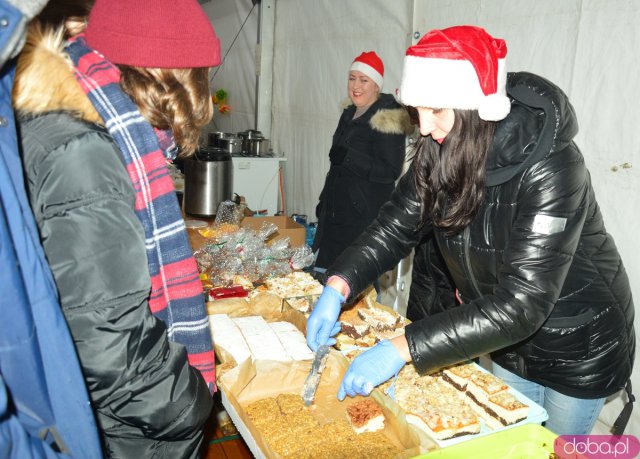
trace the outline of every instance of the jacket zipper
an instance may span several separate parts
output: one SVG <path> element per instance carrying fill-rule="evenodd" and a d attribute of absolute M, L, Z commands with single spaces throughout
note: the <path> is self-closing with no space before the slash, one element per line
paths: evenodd
<path fill-rule="evenodd" d="M 474 291 L 476 297 L 480 297 L 482 295 L 478 284 L 473 272 L 470 260 L 469 245 L 470 247 L 470 229 L 468 225 L 463 231 L 463 266 L 469 280 Z"/>

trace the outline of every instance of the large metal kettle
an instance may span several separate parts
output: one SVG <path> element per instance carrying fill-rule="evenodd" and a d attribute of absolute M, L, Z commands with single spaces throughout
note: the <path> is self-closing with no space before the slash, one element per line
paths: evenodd
<path fill-rule="evenodd" d="M 184 195 L 184 209 L 186 214 L 194 216 L 214 217 L 219 204 L 223 201 L 233 199 L 233 166 L 231 154 L 226 149 L 211 147 L 200 147 L 193 156 L 184 161 L 185 184 Z"/>
<path fill-rule="evenodd" d="M 238 136 L 242 141 L 242 151 L 244 155 L 253 156 L 259 156 L 260 152 L 268 149 L 268 140 L 264 138 L 261 132 L 257 130 L 249 129 L 249 130 L 238 132 Z M 263 145 L 261 150 L 259 145 Z"/>

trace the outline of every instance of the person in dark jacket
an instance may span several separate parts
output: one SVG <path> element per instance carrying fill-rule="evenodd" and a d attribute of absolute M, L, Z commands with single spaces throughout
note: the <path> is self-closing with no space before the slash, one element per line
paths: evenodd
<path fill-rule="evenodd" d="M 316 209 L 318 224 L 312 248 L 317 254 L 315 264 L 316 270 L 323 272 L 337 257 L 374 219 L 383 203 L 387 201 L 402 170 L 405 156 L 405 135 L 413 130 L 406 112 L 391 95 L 380 92 L 383 85 L 384 64 L 373 50 L 357 56 L 350 67 L 348 79 L 348 92 L 350 103 L 343 111 L 334 135 L 329 156 L 331 164 Z"/>
<path fill-rule="evenodd" d="M 24 184 L 11 96 L 17 55 L 24 44 L 27 22 L 44 7 L 46 0 L 0 0 L 0 16 L 3 22 L 0 33 L 0 283 L 2 320 L 0 324 L 0 457 L 7 459 L 78 458 L 97 459 L 103 457 L 94 415 L 72 338 L 60 308 L 53 278 L 40 243 L 36 223 L 30 208 Z"/>
<path fill-rule="evenodd" d="M 173 139 L 185 156 L 196 149 L 200 131 L 213 114 L 208 82 L 209 69 L 220 62 L 219 42 L 208 18 L 195 0 L 98 0 L 93 7 L 84 33 L 64 41 L 65 31 L 44 27 L 45 18 L 30 25 L 28 41 L 19 59 L 13 98 L 19 114 L 26 184 L 43 246 L 60 295 L 60 302 L 78 353 L 107 458 L 199 458 L 204 426 L 213 405 L 211 390 L 215 388 L 213 353 L 201 286 L 166 163 L 176 151 Z"/>
<path fill-rule="evenodd" d="M 410 360 L 420 372 L 428 372 L 491 353 L 495 374 L 545 407 L 549 415 L 547 427 L 558 434 L 589 434 L 606 398 L 624 388 L 631 375 L 635 349 L 634 310 L 628 278 L 613 239 L 606 231 L 584 160 L 573 140 L 578 128 L 573 108 L 563 92 L 544 78 L 525 72 L 506 75 L 505 66 L 506 44 L 478 27 L 463 26 L 431 31 L 406 52 L 400 95 L 401 101 L 418 112 L 421 137 L 414 161 L 374 223 L 330 266 L 327 285 L 307 324 L 307 341 L 312 349 L 330 340 L 342 302 L 363 290 L 373 279 L 408 254 L 421 239 L 433 235 L 462 304 L 458 306 L 431 303 L 427 318 L 408 324 L 404 335 L 378 344 L 353 360 L 340 386 L 338 397 L 365 395 L 398 372 Z M 624 418 L 617 431 L 624 430 Z"/>

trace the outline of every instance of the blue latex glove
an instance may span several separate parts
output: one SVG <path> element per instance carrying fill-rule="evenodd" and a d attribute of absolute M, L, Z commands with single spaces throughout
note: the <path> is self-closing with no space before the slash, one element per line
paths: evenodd
<path fill-rule="evenodd" d="M 337 290 L 329 286 L 325 286 L 320 297 L 315 305 L 311 314 L 307 322 L 307 345 L 315 352 L 319 346 L 324 344 L 333 345 L 337 341 L 332 336 L 336 335 L 340 330 L 340 324 L 337 320 L 340 312 L 342 303 L 346 300 Z"/>
<path fill-rule="evenodd" d="M 358 394 L 365 396 L 369 395 L 373 388 L 381 384 L 397 374 L 406 363 L 392 343 L 387 340 L 382 340 L 377 345 L 356 357 L 349 367 L 341 383 L 338 393 L 338 399 L 343 401 L 347 394 L 352 397 Z"/>

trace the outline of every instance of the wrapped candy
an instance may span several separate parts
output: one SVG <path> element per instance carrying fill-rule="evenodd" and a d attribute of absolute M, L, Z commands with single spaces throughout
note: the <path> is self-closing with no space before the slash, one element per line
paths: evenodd
<path fill-rule="evenodd" d="M 313 261 L 313 254 L 310 247 L 306 246 L 295 248 L 290 247 L 290 237 L 279 238 L 268 245 L 266 241 L 279 230 L 276 224 L 264 221 L 258 230 L 238 226 L 234 231 L 217 231 L 216 236 L 194 254 L 198 265 L 199 271 L 204 274 L 210 283 L 214 286 L 224 287 L 236 284 L 261 283 L 270 278 L 283 276 L 311 265 Z M 231 201 L 225 201 L 219 206 L 216 221 L 211 228 L 215 229 L 236 224 L 234 219 L 237 215 L 233 209 L 237 206 Z"/>
<path fill-rule="evenodd" d="M 290 260 L 291 267 L 295 270 L 300 270 L 312 265 L 314 261 L 314 254 L 310 246 L 305 245 L 301 247 L 294 250 Z"/>

